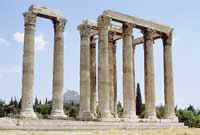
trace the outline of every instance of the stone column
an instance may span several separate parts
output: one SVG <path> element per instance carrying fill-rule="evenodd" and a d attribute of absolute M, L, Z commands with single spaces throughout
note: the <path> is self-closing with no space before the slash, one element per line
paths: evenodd
<path fill-rule="evenodd" d="M 100 99 L 99 97 L 99 102 L 100 120 L 105 121 L 109 120 L 113 117 L 110 112 L 110 108 L 109 104 L 110 98 L 110 89 L 109 85 L 110 81 L 109 66 L 109 60 L 108 37 L 108 33 L 110 26 L 111 19 L 109 17 L 103 16 L 99 16 L 98 19 L 98 34 L 99 38 L 98 47 L 98 92 Z"/>
<path fill-rule="evenodd" d="M 116 49 L 117 45 L 116 47 L 116 41 L 113 41 L 113 46 L 112 50 L 113 58 L 113 81 L 114 85 L 113 83 L 114 87 L 114 117 L 117 118 L 118 118 L 117 107 L 117 73 L 116 58 Z"/>
<path fill-rule="evenodd" d="M 114 69 L 113 62 L 113 38 L 114 34 L 113 32 L 109 32 L 108 39 L 108 47 L 109 51 L 108 49 L 109 57 L 109 75 L 110 73 L 109 78 L 110 76 L 109 81 L 110 79 L 109 83 L 110 97 L 110 102 L 109 100 L 110 104 L 110 111 L 113 116 L 114 116 L 114 77 L 113 75 L 114 71 L 113 67 Z"/>
<path fill-rule="evenodd" d="M 95 93 L 97 93 L 96 90 L 96 40 L 97 38 L 95 36 L 91 36 L 90 41 L 90 85 L 91 89 L 90 104 L 90 110 L 93 115 L 93 116 L 97 116 L 96 111 L 97 102 L 96 99 L 97 94 Z"/>
<path fill-rule="evenodd" d="M 66 21 L 67 20 L 63 20 L 59 22 L 55 21 L 53 22 L 54 24 L 54 53 L 53 78 L 53 84 L 52 101 L 52 107 L 51 118 L 56 119 L 66 119 L 67 117 L 64 113 L 63 109 L 64 95 L 64 29 Z"/>
<path fill-rule="evenodd" d="M 144 76 L 145 82 L 145 104 L 146 118 L 150 119 L 151 120 L 156 120 L 156 115 L 155 98 L 155 89 L 154 72 L 154 66 L 153 49 L 153 31 L 149 30 L 145 30 L 144 33 L 144 62 L 145 78 Z"/>
<path fill-rule="evenodd" d="M 178 121 L 178 120 L 175 114 L 174 109 L 174 92 L 173 75 L 172 58 L 172 33 L 168 36 L 163 37 L 164 51 L 164 84 L 165 100 L 165 104 L 166 118 L 174 121 Z"/>
<path fill-rule="evenodd" d="M 33 110 L 33 105 L 34 81 L 34 54 L 35 50 L 34 45 L 35 27 L 36 21 L 36 15 L 28 12 L 24 13 L 25 26 L 24 41 L 24 46 L 23 63 L 23 67 L 22 86 L 22 109 L 20 115 L 25 118 L 30 118 L 34 119 L 37 118 Z"/>
<path fill-rule="evenodd" d="M 83 24 L 78 27 L 78 28 L 80 32 L 81 37 L 80 50 L 80 109 L 78 118 L 81 120 L 92 120 L 93 118 L 93 116 L 91 112 L 90 111 L 90 105 L 91 89 L 91 85 L 90 80 L 91 82 L 90 71 L 91 68 L 90 63 L 91 62 L 90 55 L 90 34 L 91 30 L 89 26 L 85 24 Z"/>
<path fill-rule="evenodd" d="M 131 24 L 125 23 L 123 25 L 123 99 L 124 107 L 123 118 L 127 119 L 128 120 L 137 120 L 136 111 L 135 94 L 135 77 L 133 77 L 134 68 L 133 61 L 133 57 L 132 40 L 132 30 L 133 28 Z"/>

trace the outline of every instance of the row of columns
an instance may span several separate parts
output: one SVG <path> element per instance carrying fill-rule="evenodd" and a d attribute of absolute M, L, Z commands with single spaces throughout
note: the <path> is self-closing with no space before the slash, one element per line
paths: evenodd
<path fill-rule="evenodd" d="M 103 120 L 113 120 L 113 118 L 117 118 L 117 91 L 116 58 L 116 42 L 117 41 L 113 40 L 114 34 L 110 30 L 111 17 L 103 16 L 99 16 L 97 25 L 98 27 L 98 96 L 100 119 Z M 80 67 L 80 93 L 81 97 L 80 102 L 80 109 L 79 118 L 82 120 L 89 120 L 93 119 L 96 115 L 96 47 L 96 43 L 91 35 L 91 29 L 89 25 L 83 24 L 79 26 L 81 37 Z M 123 29 L 122 35 L 123 41 L 123 103 L 124 111 L 122 116 L 124 120 L 129 120 L 136 121 L 137 119 L 136 113 L 135 76 L 135 66 L 134 59 L 135 45 L 133 45 L 133 31 L 134 25 L 127 23 L 123 23 L 122 29 Z M 145 83 L 145 117 L 150 120 L 156 120 L 155 91 L 154 69 L 153 46 L 154 39 L 153 38 L 155 32 L 149 29 L 143 30 L 144 38 L 144 67 L 145 77 L 144 75 Z M 173 121 L 177 121 L 174 111 L 174 99 L 173 82 L 172 59 L 171 44 L 172 46 L 172 35 L 166 35 L 162 36 L 164 47 L 164 80 L 165 102 L 166 118 Z"/>
<path fill-rule="evenodd" d="M 37 117 L 33 110 L 33 106 L 34 78 L 34 68 L 35 46 L 35 39 L 34 41 L 35 35 L 35 31 L 36 19 L 37 15 L 30 12 L 25 12 L 27 13 L 24 13 L 25 24 L 24 43 L 23 67 L 22 88 L 22 104 L 21 117 L 28 118 L 37 118 Z M 63 107 L 64 83 L 64 29 L 66 21 L 67 20 L 60 20 L 59 22 L 57 21 L 53 21 L 54 27 L 54 54 L 53 75 L 53 89 L 52 94 L 53 92 L 52 101 L 52 107 L 51 118 L 66 118 L 68 117 L 64 114 Z"/>

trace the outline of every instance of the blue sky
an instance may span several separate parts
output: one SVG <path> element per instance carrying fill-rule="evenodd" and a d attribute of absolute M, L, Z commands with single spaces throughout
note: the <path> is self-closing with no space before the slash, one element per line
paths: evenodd
<path fill-rule="evenodd" d="M 46 6 L 52 9 L 60 9 L 68 20 L 65 30 L 65 71 L 64 75 L 65 79 L 65 89 L 71 89 L 79 91 L 79 74 L 80 40 L 79 33 L 77 30 L 77 25 L 79 25 L 83 19 L 89 19 L 96 20 L 98 16 L 106 9 L 111 9 L 131 15 L 169 25 L 175 29 L 174 35 L 173 48 L 174 83 L 175 97 L 175 104 L 181 107 L 184 107 L 190 104 L 200 107 L 199 101 L 200 79 L 200 64 L 199 60 L 200 56 L 200 45 L 199 47 L 200 39 L 199 37 L 200 33 L 200 10 L 199 8 L 200 2 L 196 0 L 187 1 L 189 0 L 169 0 L 165 1 L 157 0 L 153 0 L 149 1 L 145 0 L 140 0 L 136 1 L 132 0 L 75 0 L 71 1 L 65 0 L 1 0 L 0 5 L 0 15 L 1 19 L 0 32 L 0 92 L 1 90 L 0 98 L 6 100 L 15 95 L 18 99 L 21 95 L 22 60 L 23 52 L 23 43 L 24 21 L 22 13 L 28 10 L 28 7 L 32 4 Z M 51 21 L 39 18 L 37 18 L 36 33 L 35 82 L 35 91 L 34 95 L 44 100 L 45 97 L 51 99 L 52 84 L 53 56 L 53 26 Z M 156 100 L 156 104 L 164 104 L 163 62 L 163 46 L 161 40 L 157 40 L 154 45 L 155 71 Z M 143 94 L 144 88 L 144 67 L 143 46 L 141 45 L 136 48 L 135 58 L 136 70 L 136 81 L 140 83 Z M 118 71 L 118 91 L 119 99 L 122 100 L 122 45 L 120 40 L 118 43 L 117 55 Z M 138 31 L 134 29 L 135 36 L 139 37 Z"/>

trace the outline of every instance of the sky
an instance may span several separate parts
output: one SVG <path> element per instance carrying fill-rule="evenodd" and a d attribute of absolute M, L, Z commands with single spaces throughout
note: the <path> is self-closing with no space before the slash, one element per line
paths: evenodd
<path fill-rule="evenodd" d="M 1 0 L 0 3 L 0 72 L 0 98 L 6 101 L 15 96 L 18 100 L 21 96 L 22 78 L 23 46 L 24 20 L 22 13 L 28 10 L 29 6 L 33 4 L 36 5 L 45 6 L 51 9 L 61 10 L 68 21 L 65 27 L 65 31 L 64 36 L 65 40 L 64 59 L 64 86 L 65 90 L 69 89 L 79 91 L 79 75 L 80 53 L 80 35 L 77 26 L 81 23 L 83 19 L 90 19 L 95 21 L 100 14 L 105 10 L 110 9 L 134 16 L 168 25 L 174 28 L 173 45 L 173 59 L 174 81 L 175 104 L 179 107 L 183 108 L 191 104 L 200 109 L 199 96 L 200 98 L 200 46 L 198 45 L 200 42 L 200 13 L 200 7 L 199 9 L 200 1 L 196 0 L 167 0 L 163 1 L 159 0 L 136 0 L 71 0 Z M 34 97 L 36 96 L 43 100 L 43 102 L 46 97 L 51 100 L 52 96 L 53 54 L 53 25 L 51 21 L 37 17 L 35 44 L 36 53 L 35 56 L 35 64 Z M 155 81 L 156 101 L 156 105 L 164 104 L 163 55 L 163 45 L 161 40 L 156 40 L 154 46 Z M 144 58 L 143 45 L 136 46 L 135 55 L 136 82 L 140 83 L 143 99 L 144 97 Z M 119 40 L 117 50 L 117 60 L 118 94 L 119 100 L 122 100 L 122 41 Z M 135 38 L 141 36 L 140 31 L 134 29 L 134 34 Z"/>

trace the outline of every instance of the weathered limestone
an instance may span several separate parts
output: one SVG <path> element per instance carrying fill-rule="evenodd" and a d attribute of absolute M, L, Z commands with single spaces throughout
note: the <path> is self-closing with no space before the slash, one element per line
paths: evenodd
<path fill-rule="evenodd" d="M 117 107 L 117 73 L 116 58 L 116 49 L 117 45 L 116 47 L 116 41 L 113 41 L 112 53 L 113 55 L 113 78 L 114 92 L 114 117 L 117 118 L 118 118 Z"/>
<path fill-rule="evenodd" d="M 54 57 L 53 74 L 53 90 L 52 103 L 52 107 L 51 118 L 56 119 L 66 119 L 67 117 L 64 113 L 63 109 L 64 97 L 64 29 L 66 21 L 64 20 L 60 22 L 54 21 L 54 34 L 55 32 L 54 39 Z"/>
<path fill-rule="evenodd" d="M 131 16 L 124 14 L 114 11 L 110 10 L 107 10 L 103 12 L 103 15 L 107 16 L 118 22 L 125 23 L 130 23 L 136 25 L 133 27 L 140 29 L 151 29 L 159 33 L 163 33 L 168 35 L 173 29 L 168 26 L 159 24 L 151 21 L 149 21 L 142 19 L 132 16 Z"/>
<path fill-rule="evenodd" d="M 108 45 L 109 51 L 108 49 L 109 57 L 109 74 L 110 72 L 109 78 L 110 76 L 109 81 L 110 79 L 109 83 L 110 97 L 110 111 L 113 116 L 114 116 L 114 111 L 115 113 L 114 108 L 114 73 L 113 75 L 114 71 L 114 68 L 113 63 L 114 65 L 113 61 L 114 57 L 113 59 L 113 45 L 114 47 L 113 43 L 113 39 L 114 33 L 110 32 L 109 31 L 108 40 Z"/>
<path fill-rule="evenodd" d="M 22 104 L 21 117 L 30 118 L 34 119 L 37 118 L 36 115 L 33 110 L 33 102 L 34 82 L 34 43 L 35 28 L 36 20 L 36 15 L 28 12 L 26 12 L 25 14 L 24 12 L 25 28 L 24 41 L 24 45 L 23 64 L 23 68 L 22 87 Z"/>
<path fill-rule="evenodd" d="M 178 122 L 178 118 L 176 116 L 174 110 L 174 91 L 173 76 L 172 59 L 172 33 L 168 36 L 163 37 L 164 51 L 164 84 L 165 100 L 165 104 L 166 118 L 171 120 L 174 121 Z"/>
<path fill-rule="evenodd" d="M 82 120 L 91 120 L 94 118 L 91 112 L 90 111 L 90 103 L 91 85 L 90 81 L 91 81 L 90 71 L 91 67 L 90 65 L 91 61 L 90 56 L 91 55 L 90 50 L 90 35 L 91 29 L 88 25 L 84 24 L 80 25 L 79 25 L 78 29 L 79 29 L 81 37 L 80 55 L 80 104 L 79 119 Z"/>
<path fill-rule="evenodd" d="M 154 40 L 158 39 L 163 38 L 164 45 L 164 49 L 165 87 L 165 106 L 167 114 L 165 119 L 159 122 L 168 122 L 177 123 L 178 121 L 176 117 L 175 118 L 174 107 L 173 80 L 171 50 L 171 34 L 173 29 L 167 26 L 156 23 L 110 10 L 106 10 L 102 15 L 98 17 L 98 23 L 92 22 L 88 20 L 83 21 L 83 23 L 89 25 L 87 26 L 93 30 L 87 33 L 90 37 L 90 73 L 87 69 L 87 71 L 91 76 L 86 78 L 88 79 L 85 84 L 89 90 L 88 82 L 90 82 L 90 96 L 86 96 L 87 95 L 81 93 L 81 97 L 87 97 L 88 102 L 83 102 L 80 108 L 89 108 L 83 106 L 89 104 L 88 97 L 90 97 L 90 112 L 95 115 L 96 87 L 96 69 L 95 71 L 96 63 L 96 55 L 95 48 L 96 44 L 92 42 L 93 37 L 97 35 L 98 41 L 98 96 L 99 106 L 98 110 L 100 114 L 99 119 L 105 121 L 117 121 L 117 96 L 116 51 L 116 41 L 123 38 L 123 108 L 123 115 L 121 121 L 131 121 L 135 122 L 137 121 L 150 122 L 150 123 L 159 121 L 156 116 L 155 95 L 154 65 L 153 50 L 153 46 Z M 135 75 L 135 62 L 134 58 L 136 45 L 142 44 L 144 42 L 144 53 L 145 87 L 145 97 L 146 119 L 138 119 L 136 115 Z M 143 32 L 144 36 L 136 39 L 133 38 L 133 28 L 139 29 Z M 87 43 L 88 45 L 89 43 L 88 36 Z M 112 21 L 118 22 L 113 24 Z M 89 59 L 86 56 L 85 59 Z M 112 119 L 114 115 L 115 119 Z"/>
<path fill-rule="evenodd" d="M 108 35 L 111 19 L 108 17 L 103 16 L 99 16 L 98 19 L 98 34 L 99 38 L 98 45 L 98 92 L 100 98 L 99 101 L 100 105 L 99 106 L 101 120 L 110 120 L 110 118 L 114 118 L 113 117 L 110 112 L 110 108 L 109 104 L 110 98 L 110 80 L 109 75 L 110 77 L 109 70 L 109 56 L 108 51 L 109 53 L 108 44 Z"/>
<path fill-rule="evenodd" d="M 131 24 L 126 23 L 126 25 L 124 22 L 123 27 L 123 102 L 124 106 L 123 118 L 127 119 L 128 120 L 135 120 L 137 119 L 136 115 L 135 100 L 135 77 L 133 77 L 134 68 L 133 65 L 133 57 L 132 40 L 132 30 L 133 28 Z"/>
<path fill-rule="evenodd" d="M 96 89 L 96 39 L 98 39 L 94 36 L 91 36 L 90 39 L 90 85 L 91 89 L 90 104 L 90 110 L 93 115 L 94 116 L 96 117 L 97 116 L 96 111 L 97 104 L 96 101 L 97 103 L 96 98 L 97 94 L 95 93 L 97 92 Z"/>
<path fill-rule="evenodd" d="M 35 29 L 36 17 L 38 16 L 53 20 L 54 25 L 55 38 L 54 53 L 54 61 L 53 82 L 53 96 L 52 101 L 53 99 L 51 118 L 67 118 L 67 117 L 64 113 L 63 109 L 64 83 L 64 28 L 66 21 L 66 19 L 61 15 L 60 14 L 45 7 L 41 7 L 32 5 L 29 9 L 29 11 L 25 13 L 24 12 L 25 24 L 24 45 L 23 71 L 22 86 L 22 104 L 21 117 L 30 118 L 35 120 L 36 116 L 33 110 L 33 92 L 34 70 L 34 37 Z"/>
<path fill-rule="evenodd" d="M 145 104 L 146 114 L 146 118 L 153 120 L 156 120 L 156 116 L 155 99 L 155 89 L 154 72 L 154 68 L 153 51 L 153 31 L 149 29 L 145 29 L 147 30 L 144 30 L 144 60 L 145 80 Z"/>

